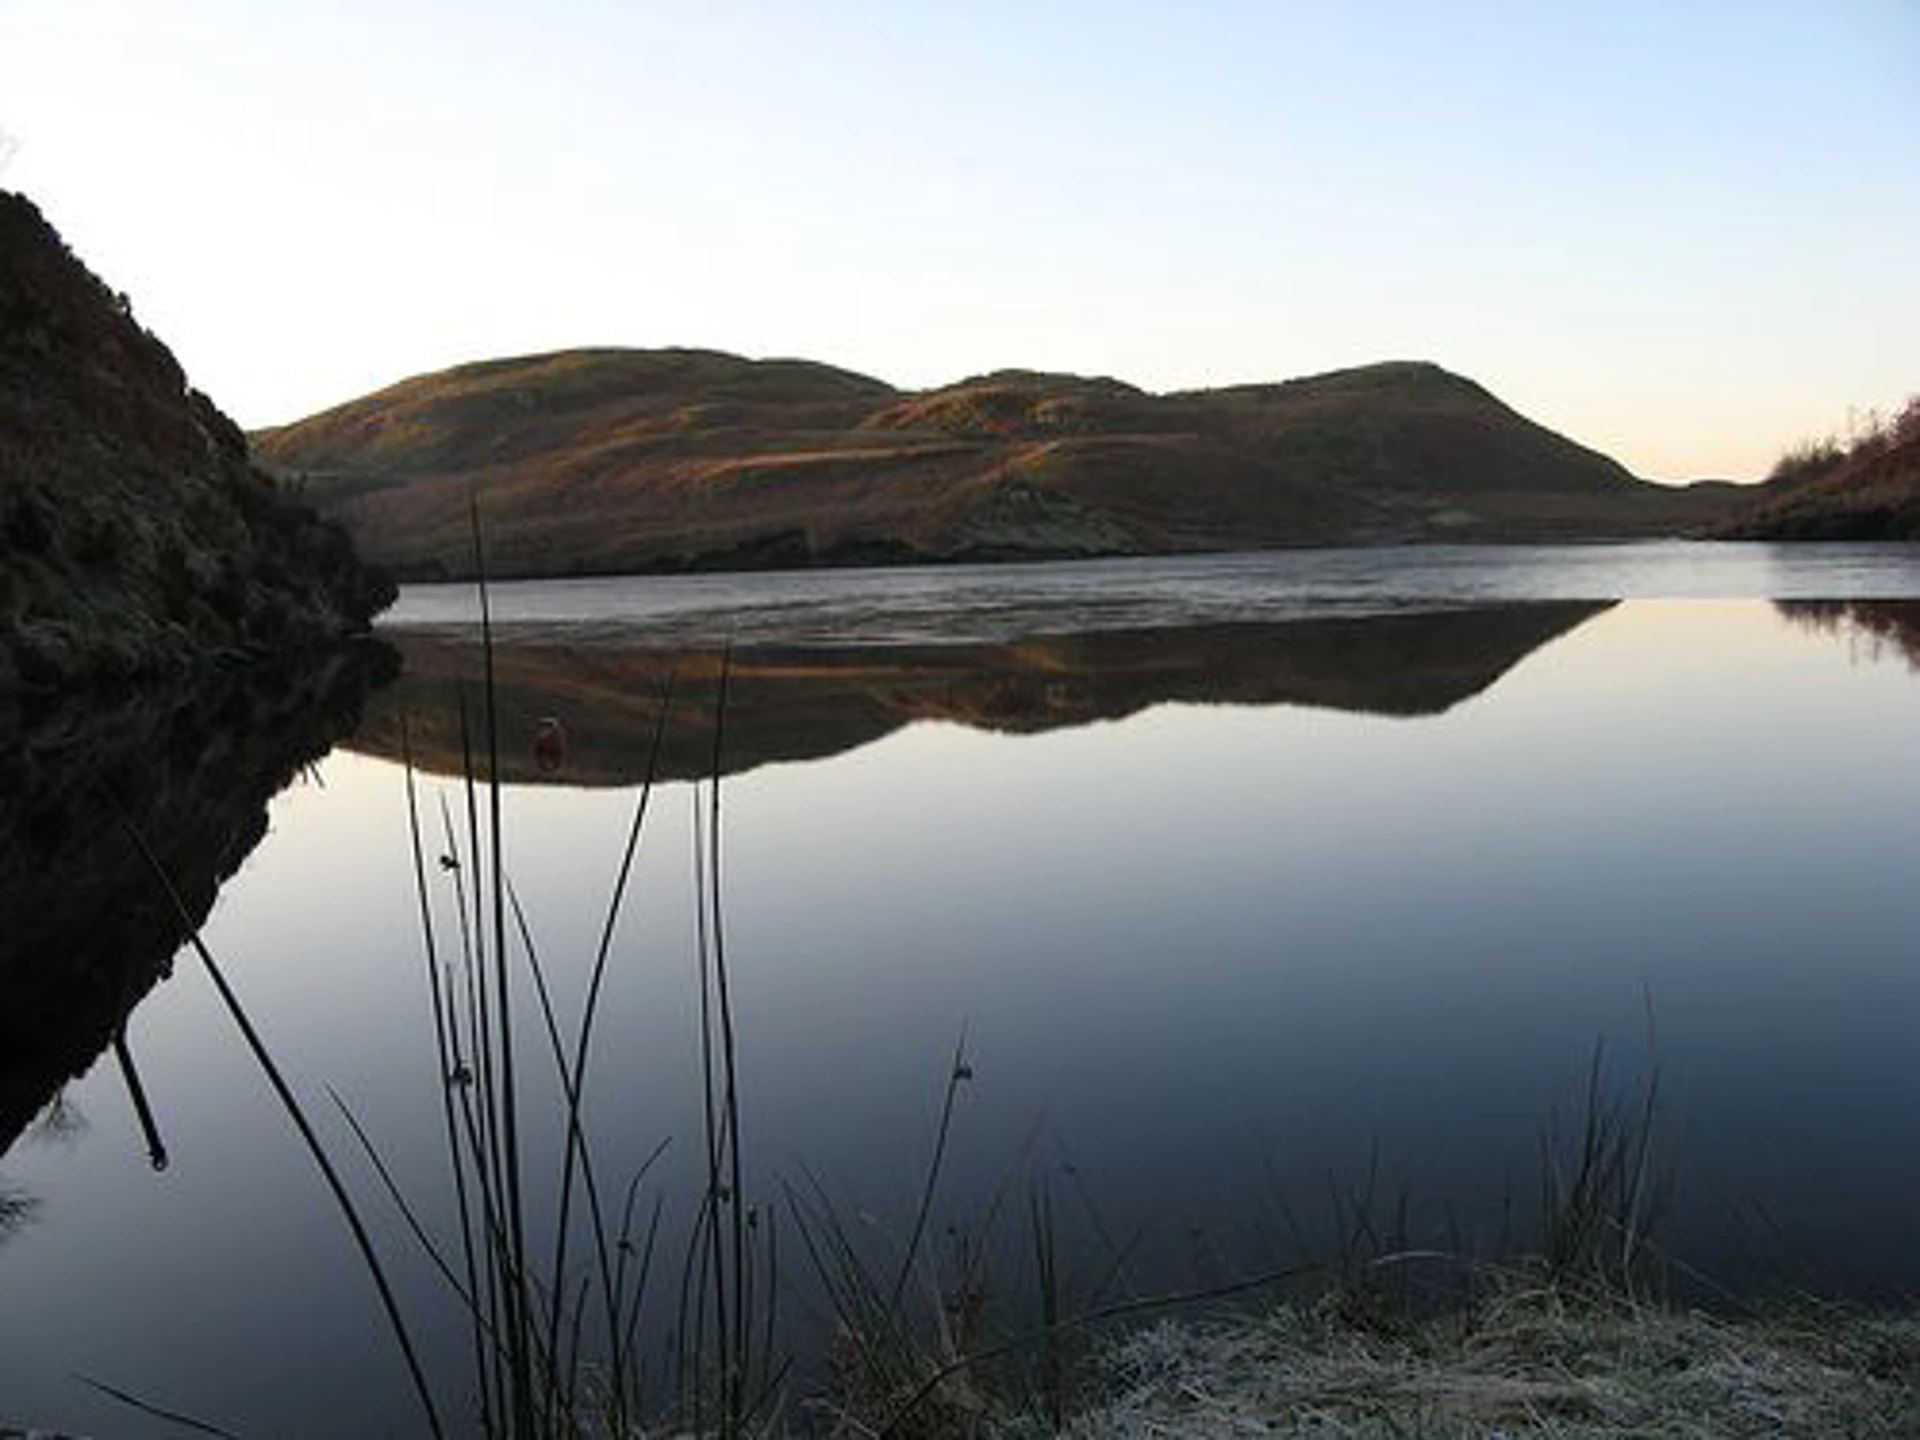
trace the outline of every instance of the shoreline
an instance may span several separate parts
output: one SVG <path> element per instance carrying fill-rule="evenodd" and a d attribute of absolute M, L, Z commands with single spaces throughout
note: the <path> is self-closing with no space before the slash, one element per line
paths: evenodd
<path fill-rule="evenodd" d="M 1814 1302 L 1735 1319 L 1512 1275 L 1464 1311 L 1413 1322 L 1352 1310 L 1350 1294 L 1336 1289 L 1311 1306 L 1285 1305 L 1257 1314 L 1162 1319 L 1129 1330 L 1098 1348 L 1090 1369 L 1094 1388 L 1056 1433 L 1082 1440 L 1180 1440 L 1188 1436 L 1541 1437 L 1787 1435 L 1912 1435 L 1920 1425 L 1920 1312 L 1876 1313 Z M 1049 1433 L 1035 1415 L 999 1427 L 1005 1436 Z"/>

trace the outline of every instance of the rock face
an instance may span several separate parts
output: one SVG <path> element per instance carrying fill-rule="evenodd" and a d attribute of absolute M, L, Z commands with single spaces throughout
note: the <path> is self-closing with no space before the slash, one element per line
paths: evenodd
<path fill-rule="evenodd" d="M 1677 533 L 1717 518 L 1725 497 L 1645 484 L 1613 461 L 1525 419 L 1474 383 L 1428 363 L 1395 362 L 1275 384 L 1153 396 L 1116 380 L 1006 370 L 927 392 L 901 392 L 868 377 L 797 360 L 755 361 L 705 350 L 578 350 L 488 362 L 422 376 L 253 438 L 261 460 L 350 527 L 364 554 L 410 577 L 456 576 L 470 570 L 469 496 L 478 496 L 495 573 L 529 575 L 1183 552 L 1377 540 L 1603 537 Z"/>
<path fill-rule="evenodd" d="M 207 397 L 192 389 L 167 347 L 132 320 L 128 305 L 79 263 L 29 200 L 0 191 L 0 696 L 183 672 L 308 647 L 362 630 L 393 595 L 391 581 L 360 564 L 342 527 L 289 500 L 272 480 L 250 464 L 245 436 Z"/>

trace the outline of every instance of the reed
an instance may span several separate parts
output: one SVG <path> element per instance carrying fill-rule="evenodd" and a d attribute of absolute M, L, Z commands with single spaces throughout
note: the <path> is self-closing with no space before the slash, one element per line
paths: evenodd
<path fill-rule="evenodd" d="M 428 1432 L 438 1440 L 446 1433 L 409 1327 L 367 1226 L 331 1155 L 216 958 L 205 943 L 192 916 L 168 874 L 137 827 L 123 815 L 122 828 L 188 933 L 188 941 L 260 1070 L 322 1176 L 347 1225 L 372 1283 L 418 1398 Z"/>
<path fill-rule="evenodd" d="M 1068 1432 L 1091 1434 L 1084 1398 L 1104 1348 L 1091 1338 L 1117 1325 L 1131 1333 L 1144 1319 L 1226 1307 L 1221 1324 L 1253 1326 L 1281 1294 L 1312 1301 L 1312 1324 L 1355 1345 L 1426 1346 L 1458 1330 L 1470 1331 L 1526 1287 L 1587 1307 L 1645 1307 L 1666 1264 L 1656 1237 L 1672 1194 L 1672 1173 L 1657 1144 L 1661 1086 L 1657 1053 L 1636 1085 L 1623 1090 L 1609 1080 L 1604 1043 L 1596 1045 L 1570 1128 L 1553 1114 L 1541 1129 L 1541 1226 L 1533 1246 L 1521 1244 L 1506 1230 L 1496 1254 L 1472 1254 L 1450 1209 L 1439 1244 L 1421 1233 L 1408 1186 L 1390 1182 L 1377 1143 L 1357 1178 L 1327 1177 L 1330 1243 L 1310 1246 L 1297 1216 L 1280 1200 L 1299 1258 L 1237 1279 L 1181 1290 L 1114 1297 L 1106 1290 L 1133 1246 L 1112 1246 L 1106 1277 L 1094 1287 L 1075 1287 L 1065 1257 L 1073 1238 L 1056 1214 L 1053 1191 L 1042 1176 L 1027 1183 L 1026 1263 L 1011 1291 L 1029 1287 L 1037 1303 L 1025 1321 L 999 1330 L 973 1324 L 958 1347 L 950 1330 L 910 1324 L 850 1225 L 818 1189 L 790 1194 L 810 1259 L 827 1283 L 839 1327 L 835 1417 L 846 1433 L 889 1437 Z M 943 1111 L 939 1152 L 951 1116 Z"/>
<path fill-rule="evenodd" d="M 1070 1423 L 1089 1330 L 1120 1320 L 1264 1292 L 1308 1279 L 1363 1301 L 1384 1328 L 1410 1308 L 1412 1262 L 1470 1263 L 1459 1242 L 1421 1249 L 1413 1232 L 1409 1192 L 1384 1184 L 1377 1146 L 1358 1184 L 1329 1179 L 1334 1252 L 1193 1290 L 1141 1295 L 1124 1288 L 1139 1233 L 1118 1244 L 1075 1175 L 1090 1232 L 1105 1251 L 1090 1285 L 1068 1260 L 1076 1235 L 1061 1221 L 1048 1180 L 1030 1177 L 1013 1284 L 1025 1320 L 993 1328 L 987 1258 L 1020 1185 L 1009 1171 L 974 1236 L 957 1231 L 944 1265 L 929 1237 L 961 1100 L 974 1072 L 963 1027 L 948 1062 L 937 1127 L 904 1242 L 886 1254 L 811 1175 L 781 1184 L 779 1207 L 749 1197 L 737 1013 L 726 923 L 723 785 L 731 650 L 717 656 L 707 780 L 690 788 L 694 934 L 699 1026 L 701 1186 L 682 1245 L 670 1354 L 678 1369 L 662 1397 L 645 1371 L 647 1300 L 668 1253 L 665 1195 L 646 1192 L 665 1142 L 610 1188 L 594 1142 L 588 1086 L 620 920 L 628 907 L 678 681 L 668 676 L 577 1008 L 570 1019 L 511 874 L 503 799 L 492 614 L 476 509 L 473 519 L 484 662 L 477 704 L 461 693 L 459 813 L 442 792 L 437 856 L 430 856 L 409 732 L 402 724 L 407 840 L 431 1019 L 436 1100 L 451 1203 L 450 1237 L 435 1235 L 426 1209 L 404 1191 L 371 1132 L 340 1095 L 329 1092 L 380 1190 L 465 1317 L 470 1374 L 464 1392 L 481 1435 L 509 1440 L 622 1440 L 655 1423 L 728 1440 L 772 1430 L 791 1362 L 777 1352 L 781 1217 L 797 1239 L 830 1323 L 834 1421 L 856 1434 L 972 1434 L 991 1415 L 1030 1414 L 1056 1432 Z M 1594 1281 L 1632 1295 L 1648 1282 L 1654 1234 L 1672 1192 L 1654 1140 L 1660 1088 L 1657 1058 L 1640 1092 L 1621 1099 L 1605 1084 L 1604 1045 L 1595 1045 L 1580 1113 L 1570 1132 L 1551 1116 L 1541 1131 L 1540 1262 L 1552 1279 Z M 449 1433 L 399 1300 L 340 1168 L 198 933 L 189 939 L 345 1217 L 415 1387 L 427 1434 Z M 528 1209 L 528 1135 L 545 1119 L 558 1119 L 555 1206 L 543 1240 Z M 526 1111 L 523 1094 L 542 1047 L 561 1098 L 557 1118 Z M 132 836 L 158 881 L 174 892 L 138 834 Z"/>
<path fill-rule="evenodd" d="M 450 1237 L 434 1235 L 430 1207 L 407 1195 L 368 1127 L 336 1090 L 327 1091 L 382 1194 L 467 1320 L 471 1372 L 465 1394 L 478 1434 L 503 1440 L 622 1439 L 654 1420 L 732 1439 L 755 1431 L 771 1412 L 787 1368 L 775 1356 L 776 1237 L 772 1211 L 746 1198 L 738 1035 L 721 889 L 723 841 L 720 775 L 729 657 L 722 655 L 716 679 L 712 780 L 695 793 L 697 957 L 701 995 L 706 1181 L 687 1246 L 690 1301 L 683 1302 L 681 1409 L 659 1404 L 643 1383 L 643 1324 L 663 1237 L 664 1195 L 645 1203 L 647 1179 L 667 1147 L 661 1143 L 620 1184 L 617 1220 L 609 1206 L 589 1122 L 588 1081 L 619 921 L 630 898 L 635 859 L 646 827 L 675 688 L 670 676 L 663 689 L 640 786 L 576 1014 L 567 1021 L 508 865 L 491 605 L 483 560 L 476 559 L 484 661 L 477 705 L 460 694 L 461 816 L 440 796 L 440 850 L 431 864 L 410 733 L 402 726 L 408 852 L 430 1014 L 437 1106 L 451 1205 Z M 450 1433 L 387 1266 L 341 1168 L 142 837 L 128 824 L 129 835 L 190 931 L 189 941 L 343 1213 L 412 1380 L 427 1435 Z M 561 1097 L 551 1233 L 540 1243 L 529 1210 L 528 1123 L 524 1097 L 532 1052 L 522 1054 L 521 1031 L 540 1036 Z M 437 920 L 436 885 L 445 885 L 456 923 L 450 930 Z M 575 1229 L 585 1227 L 587 1263 L 574 1264 Z M 127 1396 L 129 1403 L 165 1419 L 174 1413 Z M 472 518 L 477 558 L 482 548 L 477 509 Z M 10 1204 L 0 1218 L 17 1219 L 26 1209 Z"/>
<path fill-rule="evenodd" d="M 643 1383 L 642 1313 L 660 1258 L 666 1197 L 644 1194 L 664 1141 L 622 1182 L 616 1223 L 594 1154 L 587 1084 L 619 919 L 628 901 L 676 682 L 668 678 L 579 1007 L 569 1027 L 505 858 L 496 709 L 483 703 L 478 736 L 462 701 L 464 832 L 442 796 L 438 863 L 430 863 L 409 734 L 402 728 L 409 854 L 431 1014 L 438 1102 L 455 1217 L 451 1244 L 434 1234 L 347 1103 L 332 1096 L 382 1191 L 469 1320 L 472 1374 L 469 1396 L 481 1435 L 516 1440 L 636 1436 L 650 1421 L 730 1438 L 771 1430 L 789 1363 L 776 1353 L 777 1215 L 786 1214 L 830 1312 L 836 1421 L 852 1434 L 975 1434 L 993 1417 L 1028 1415 L 1055 1432 L 1070 1424 L 1093 1328 L 1314 1279 L 1348 1295 L 1365 1294 L 1376 1317 L 1405 1313 L 1409 1291 L 1383 1283 L 1419 1259 L 1466 1263 L 1460 1245 L 1422 1250 L 1415 1244 L 1407 1189 L 1385 1184 L 1377 1146 L 1358 1182 L 1327 1181 L 1336 1239 L 1333 1255 L 1190 1291 L 1112 1298 L 1139 1236 L 1117 1245 L 1083 1187 L 1080 1196 L 1107 1256 L 1097 1283 L 1075 1286 L 1052 1190 L 1043 1178 L 1026 1184 L 1026 1273 L 1037 1303 L 1028 1323 L 990 1331 L 985 1256 L 1015 1182 L 1002 1183 L 976 1241 L 959 1238 L 944 1271 L 928 1240 L 962 1094 L 975 1076 L 963 1028 L 950 1056 L 934 1141 L 903 1246 L 881 1256 L 815 1179 L 783 1186 L 783 1209 L 747 1198 L 738 1025 L 726 945 L 722 787 L 724 727 L 716 718 L 708 782 L 691 789 L 696 956 L 699 996 L 704 1181 L 682 1262 L 673 1402 L 662 1406 Z M 1607 1085 L 1604 1044 L 1595 1045 L 1575 1125 L 1541 1127 L 1541 1265 L 1555 1281 L 1595 1281 L 1631 1296 L 1645 1283 L 1655 1230 L 1672 1191 L 1655 1143 L 1660 1087 L 1657 1057 L 1638 1092 L 1622 1097 Z M 326 1146 L 198 935 L 191 942 L 345 1214 L 418 1393 L 427 1433 L 448 1433 L 380 1256 Z M 512 1037 L 529 997 L 561 1095 L 557 1216 L 546 1246 L 530 1244 L 521 1148 L 522 1061 Z M 438 875 L 457 919 L 450 943 L 432 899 Z M 730 657 L 722 653 L 715 678 L 715 715 L 724 716 Z M 572 1264 L 574 1219 L 583 1206 L 588 1260 Z"/>
<path fill-rule="evenodd" d="M 464 850 L 443 811 L 446 846 L 439 869 L 452 880 L 462 951 L 453 965 L 440 957 L 414 782 L 408 769 L 409 834 L 434 1011 L 438 1069 L 445 1079 L 443 1120 L 466 1277 L 442 1258 L 436 1265 L 472 1319 L 475 1372 L 473 1389 L 484 1434 L 520 1437 L 632 1433 L 646 1413 L 638 1334 L 661 1231 L 662 1204 L 656 1201 L 640 1234 L 642 1184 L 666 1148 L 659 1145 L 626 1181 L 617 1227 L 611 1223 L 587 1122 L 587 1080 L 615 931 L 630 889 L 634 861 L 649 811 L 672 691 L 670 681 L 648 747 L 647 767 L 619 859 L 582 1002 L 569 1034 L 562 1021 L 540 945 L 500 857 L 498 735 L 488 736 L 485 780 L 469 765 L 464 781 L 468 827 Z M 550 1269 L 538 1270 L 528 1240 L 518 1169 L 519 1085 L 508 1037 L 514 1011 L 514 986 L 502 980 L 510 958 L 520 961 L 562 1099 L 557 1211 L 549 1239 Z M 731 1358 L 721 1374 L 721 1433 L 740 1434 L 745 1429 L 743 1330 L 730 1321 L 722 1334 Z M 718 1274 L 702 1276 L 724 1304 L 747 1308 L 744 1237 Z M 738 1125 L 737 1066 L 724 1065 L 715 1113 L 731 1117 L 715 1144 L 730 1146 Z M 571 1236 L 583 1202 L 591 1258 L 583 1275 L 570 1271 Z M 585 1311 L 597 1294 L 600 1351 L 587 1357 Z M 716 995 L 726 997 L 726 976 L 706 962 L 704 941 L 702 967 Z M 702 894 L 703 928 L 721 913 L 717 898 Z M 713 1031 L 724 1054 L 732 1039 L 716 1021 Z M 438 1256 L 432 1241 L 411 1221 L 418 1243 Z"/>
<path fill-rule="evenodd" d="M 949 1360 L 966 1357 L 975 1344 L 981 1312 L 974 1300 L 984 1297 L 984 1245 L 962 1253 L 949 1287 L 930 1260 L 926 1243 L 962 1087 L 974 1077 L 963 1027 L 948 1068 L 939 1124 L 907 1240 L 894 1257 L 877 1253 L 815 1175 L 806 1171 L 803 1184 L 784 1184 L 787 1208 L 826 1309 L 815 1327 L 832 1333 L 829 1357 L 831 1394 L 820 1401 L 843 1423 L 887 1411 L 915 1392 Z M 956 1371 L 933 1410 L 949 1417 L 979 1410 L 970 1378 Z M 918 1315 L 909 1307 L 910 1284 L 918 1275 L 929 1303 Z"/>
<path fill-rule="evenodd" d="M 1597 1281 L 1630 1297 L 1645 1289 L 1660 1258 L 1653 1244 L 1654 1233 L 1671 1206 L 1674 1181 L 1672 1168 L 1661 1161 L 1656 1143 L 1661 1083 L 1657 1053 L 1650 1061 L 1637 1093 L 1619 1094 L 1609 1091 L 1605 1077 L 1605 1040 L 1593 1047 L 1581 1112 L 1570 1132 L 1551 1113 L 1541 1130 L 1540 1259 L 1548 1274 L 1558 1280 Z"/>

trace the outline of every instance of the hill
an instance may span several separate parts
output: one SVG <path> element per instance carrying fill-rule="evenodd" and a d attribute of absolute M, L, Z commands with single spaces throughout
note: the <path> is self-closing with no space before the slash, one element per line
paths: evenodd
<path fill-rule="evenodd" d="M 391 583 L 361 567 L 343 528 L 284 497 L 270 479 L 250 465 L 244 435 L 206 396 L 192 389 L 168 348 L 132 320 L 129 305 L 81 265 L 29 200 L 0 190 L 0 696 L 180 672 L 221 660 L 276 655 L 362 629 L 392 594 Z"/>
<path fill-rule="evenodd" d="M 1723 537 L 1762 540 L 1920 540 L 1920 424 L 1886 437 L 1882 443 L 1861 447 L 1810 473 L 1788 473 L 1757 488 L 1718 531 Z"/>
<path fill-rule="evenodd" d="M 368 556 L 410 578 L 462 575 L 470 566 L 469 495 L 482 495 L 490 563 L 502 575 L 539 575 L 925 560 L 980 560 L 1236 549 L 1363 540 L 1606 537 L 1672 533 L 1719 516 L 1724 499 L 1639 482 L 1616 463 L 1520 416 L 1475 384 L 1427 363 L 1392 362 L 1277 384 L 1153 395 L 1116 380 L 1006 370 L 920 393 L 821 365 L 688 350 L 581 350 L 487 362 L 424 375 L 253 438 L 257 456 L 327 513 L 340 517 Z"/>

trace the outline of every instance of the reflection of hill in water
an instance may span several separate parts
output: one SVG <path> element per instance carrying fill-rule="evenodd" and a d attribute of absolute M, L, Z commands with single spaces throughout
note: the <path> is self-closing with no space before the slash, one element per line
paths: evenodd
<path fill-rule="evenodd" d="M 131 1009 L 165 973 L 188 931 L 125 831 L 129 821 L 147 841 L 196 923 L 204 919 L 220 886 L 267 832 L 266 802 L 355 722 L 367 682 L 365 661 L 354 658 L 304 677 L 223 678 L 186 688 L 143 693 L 118 704 L 93 700 L 30 718 L 0 712 L 0 1155 L 68 1079 L 82 1074 L 113 1040 Z"/>
<path fill-rule="evenodd" d="M 728 693 L 723 768 L 731 774 L 770 762 L 824 757 L 857 747 L 916 720 L 944 720 L 1001 731 L 1033 732 L 1121 717 L 1163 702 L 1310 705 L 1403 716 L 1439 713 L 1483 690 L 1523 657 L 1607 606 L 1554 601 L 1444 612 L 1163 628 L 1038 637 L 1017 643 L 849 647 L 750 647 L 734 651 Z M 504 779 L 595 785 L 639 782 L 667 675 L 677 676 L 660 773 L 677 779 L 706 774 L 710 766 L 717 652 L 627 646 L 601 632 L 545 629 L 497 632 L 494 657 Z M 397 760 L 404 713 L 417 763 L 441 773 L 460 773 L 459 697 L 464 684 L 477 725 L 481 648 L 472 630 L 420 629 L 389 634 L 404 655 L 404 677 L 374 698 L 350 748 Z M 532 730 L 547 716 L 561 721 L 568 738 L 566 762 L 551 776 L 536 764 Z"/>

